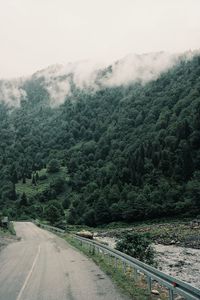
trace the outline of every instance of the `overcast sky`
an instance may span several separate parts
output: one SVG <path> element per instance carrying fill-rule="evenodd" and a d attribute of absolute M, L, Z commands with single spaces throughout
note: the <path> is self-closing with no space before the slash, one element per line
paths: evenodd
<path fill-rule="evenodd" d="M 131 53 L 143 53 L 163 50 L 171 52 L 181 52 L 190 49 L 200 49 L 200 0 L 0 0 L 0 78 L 16 77 L 30 74 L 51 64 L 73 62 L 78 60 L 93 59 L 112 61 Z"/>

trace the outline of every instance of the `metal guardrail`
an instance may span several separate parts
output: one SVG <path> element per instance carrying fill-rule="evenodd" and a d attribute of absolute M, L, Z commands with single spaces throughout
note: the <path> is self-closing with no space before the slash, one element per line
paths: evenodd
<path fill-rule="evenodd" d="M 135 270 L 135 274 L 142 273 L 147 277 L 148 288 L 151 293 L 152 287 L 153 280 L 154 281 L 167 288 L 169 292 L 169 299 L 174 300 L 176 294 L 183 296 L 187 300 L 195 300 L 200 299 L 200 290 L 194 287 L 187 283 L 175 278 L 160 271 L 155 268 L 148 265 L 134 258 L 119 251 L 106 246 L 97 242 L 75 235 L 74 234 L 74 238 L 79 241 L 81 245 L 84 243 L 89 245 L 91 250 L 95 253 L 95 251 L 100 251 L 104 254 L 106 253 L 111 257 L 115 257 L 115 265 L 117 265 L 117 260 L 120 260 L 123 264 L 125 270 L 127 265 Z"/>
<path fill-rule="evenodd" d="M 41 222 L 34 221 L 34 222 L 37 226 L 48 230 L 54 232 L 64 234 L 65 232 L 66 231 L 59 228 L 44 224 L 40 223 Z"/>

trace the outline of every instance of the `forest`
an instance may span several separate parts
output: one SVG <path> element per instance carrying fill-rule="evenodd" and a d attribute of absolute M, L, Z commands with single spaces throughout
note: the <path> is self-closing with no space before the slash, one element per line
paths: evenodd
<path fill-rule="evenodd" d="M 84 224 L 90 226 L 97 226 L 114 222 L 130 222 L 171 217 L 192 217 L 200 215 L 200 56 L 196 55 L 192 60 L 181 60 L 176 66 L 161 74 L 159 78 L 145 84 L 139 81 L 127 85 L 111 87 L 102 87 L 96 90 L 74 88 L 72 93 L 59 107 L 50 107 L 49 96 L 42 79 L 28 79 L 24 85 L 27 97 L 22 99 L 19 107 L 11 107 L 0 101 L 0 212 L 12 219 L 36 219 L 47 220 L 52 224 Z"/>

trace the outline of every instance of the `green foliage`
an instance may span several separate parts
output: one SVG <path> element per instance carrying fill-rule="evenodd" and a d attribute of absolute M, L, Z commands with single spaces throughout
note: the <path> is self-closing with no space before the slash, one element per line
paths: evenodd
<path fill-rule="evenodd" d="M 124 273 L 123 265 L 118 262 L 117 266 L 117 270 L 115 266 L 115 262 L 114 258 L 110 258 L 109 263 L 106 257 L 102 256 L 101 252 L 96 253 L 98 252 L 91 251 L 90 247 L 84 247 L 80 245 L 80 243 L 69 235 L 68 235 L 64 237 L 66 239 L 68 243 L 75 247 L 86 255 L 90 257 L 107 275 L 111 277 L 113 281 L 117 284 L 124 294 L 129 296 L 131 300 L 132 299 L 143 300 L 147 300 L 156 298 L 156 296 L 149 296 L 147 285 L 140 280 L 136 279 L 133 274 L 129 273 L 130 272 Z M 166 299 L 166 297 L 161 297 L 161 299 Z"/>
<path fill-rule="evenodd" d="M 105 200 L 100 198 L 96 204 L 95 206 L 94 215 L 95 223 L 98 225 L 109 223 L 111 220 L 110 215 L 109 208 Z M 87 214 L 85 217 L 87 216 L 87 220 L 88 219 L 88 215 Z M 93 217 L 90 216 L 91 220 L 92 220 Z M 91 216 L 91 212 L 90 210 L 90 214 Z"/>
<path fill-rule="evenodd" d="M 27 206 L 28 204 L 28 202 L 27 197 L 25 193 L 23 193 L 21 197 L 20 202 L 20 204 L 19 202 L 20 206 Z"/>
<path fill-rule="evenodd" d="M 57 201 L 51 201 L 45 208 L 44 217 L 45 215 L 46 220 L 47 220 L 51 223 L 49 224 L 56 225 L 58 223 L 63 215 L 63 209 L 61 204 Z"/>
<path fill-rule="evenodd" d="M 48 162 L 47 171 L 50 173 L 54 173 L 58 172 L 60 168 L 60 164 L 58 160 L 54 159 L 50 160 L 49 164 Z"/>
<path fill-rule="evenodd" d="M 155 264 L 154 257 L 155 257 L 155 253 L 151 245 L 152 242 L 149 234 L 128 233 L 126 233 L 121 240 L 118 241 L 116 245 L 116 249 L 137 259 L 148 264 Z"/>
<path fill-rule="evenodd" d="M 70 199 L 66 196 L 63 201 L 62 204 L 62 205 L 64 209 L 68 209 L 70 205 Z"/>
<path fill-rule="evenodd" d="M 191 60 L 182 61 L 155 80 L 144 85 L 139 83 L 126 86 L 103 88 L 92 92 L 86 89 L 80 90 L 73 87 L 73 92 L 60 107 L 53 108 L 49 106 L 49 100 L 43 79 L 32 79 L 26 82 L 25 86 L 27 98 L 21 102 L 21 107 L 14 109 L 10 109 L 4 104 L 0 102 L 0 135 L 1 139 L 0 152 L 0 209 L 7 211 L 16 218 L 22 214 L 33 217 L 38 214 L 43 218 L 43 209 L 50 200 L 57 199 L 62 203 L 67 197 L 69 202 L 64 204 L 68 222 L 75 224 L 101 225 L 113 221 L 132 222 L 163 217 L 192 216 L 200 214 L 200 207 L 198 198 L 200 182 L 195 175 L 200 171 L 200 70 L 199 57 L 195 57 Z M 24 192 L 28 199 L 28 204 L 17 207 Z"/>

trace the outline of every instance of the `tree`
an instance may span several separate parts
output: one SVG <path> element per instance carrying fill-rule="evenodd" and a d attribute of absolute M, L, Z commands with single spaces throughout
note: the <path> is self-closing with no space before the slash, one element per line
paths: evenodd
<path fill-rule="evenodd" d="M 151 245 L 152 242 L 150 238 L 149 234 L 128 233 L 126 233 L 121 240 L 118 241 L 116 245 L 116 249 L 137 259 L 141 261 L 149 264 L 153 264 L 155 263 L 154 258 L 155 258 L 155 254 L 154 250 Z"/>
<path fill-rule="evenodd" d="M 59 222 L 61 218 L 61 214 L 59 208 L 54 204 L 56 203 L 52 203 L 48 204 L 45 208 L 44 214 L 47 220 L 53 225 L 54 225 L 58 222 Z"/>
<path fill-rule="evenodd" d="M 24 185 L 26 182 L 26 178 L 24 174 L 23 173 L 22 182 Z"/>
<path fill-rule="evenodd" d="M 94 209 L 89 209 L 83 216 L 84 225 L 85 224 L 88 226 L 95 226 L 95 213 Z"/>
<path fill-rule="evenodd" d="M 28 204 L 27 197 L 25 193 L 23 192 L 22 196 L 21 197 L 19 205 L 20 203 L 20 206 L 27 206 Z"/>
<path fill-rule="evenodd" d="M 77 214 L 77 211 L 75 207 L 73 206 L 72 205 L 69 209 L 67 220 L 68 223 L 73 225 L 74 223 L 75 225 L 78 217 Z"/>
<path fill-rule="evenodd" d="M 63 201 L 62 204 L 62 205 L 64 209 L 68 209 L 70 205 L 70 198 L 66 196 Z"/>
<path fill-rule="evenodd" d="M 11 182 L 12 180 L 13 184 L 16 184 L 18 181 L 18 177 L 16 169 L 14 165 L 13 165 L 11 169 Z"/>
<path fill-rule="evenodd" d="M 189 181 L 188 182 L 186 186 L 186 199 L 188 199 L 193 207 L 194 207 L 196 213 L 200 213 L 200 178 L 200 171 L 196 172 L 195 171 L 194 177 Z"/>
<path fill-rule="evenodd" d="M 36 179 L 33 173 L 32 178 L 32 185 L 36 186 Z"/>
<path fill-rule="evenodd" d="M 38 172 L 37 171 L 35 176 L 36 182 L 40 179 Z"/>
<path fill-rule="evenodd" d="M 56 191 L 57 194 L 58 192 L 58 194 L 62 192 L 64 188 L 65 181 L 64 178 L 63 178 L 59 176 L 60 177 L 58 177 L 51 181 L 50 186 L 50 188 Z"/>
<path fill-rule="evenodd" d="M 110 222 L 111 220 L 110 212 L 107 204 L 105 200 L 101 198 L 97 201 L 97 202 L 95 206 L 95 223 L 98 225 L 102 224 L 106 224 Z"/>
<path fill-rule="evenodd" d="M 60 164 L 58 160 L 57 159 L 54 159 L 50 160 L 50 161 L 47 166 L 47 171 L 50 173 L 55 173 L 59 171 L 60 169 Z"/>

